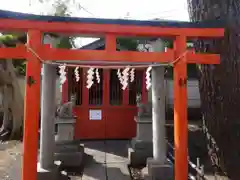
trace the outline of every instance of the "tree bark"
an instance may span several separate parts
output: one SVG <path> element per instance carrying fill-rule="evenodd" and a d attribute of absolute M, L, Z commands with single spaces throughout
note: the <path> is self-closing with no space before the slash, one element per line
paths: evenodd
<path fill-rule="evenodd" d="M 239 169 L 240 165 L 240 115 L 239 111 L 240 103 L 240 47 L 239 43 L 240 41 L 240 0 L 188 0 L 189 13 L 191 21 L 199 21 L 220 19 L 227 22 L 224 40 L 220 42 L 215 40 L 208 43 L 199 41 L 196 46 L 197 50 L 202 51 L 221 52 L 221 65 L 201 65 L 199 69 L 200 71 L 200 77 L 199 82 L 203 116 L 204 116 L 207 128 L 215 140 L 219 148 L 219 152 L 217 154 L 217 161 L 216 166 L 226 172 L 229 178 L 236 180 L 240 179 L 240 173 Z"/>
<path fill-rule="evenodd" d="M 7 69 L 11 78 L 11 89 L 12 95 L 9 107 L 10 111 L 12 114 L 12 125 L 11 138 L 19 137 L 21 135 L 21 131 L 23 124 L 24 105 L 24 103 L 23 96 L 22 96 L 18 82 L 18 79 L 12 61 L 8 60 L 7 63 Z"/>
<path fill-rule="evenodd" d="M 5 134 L 11 138 L 9 139 L 18 138 L 21 136 L 21 131 L 23 123 L 23 109 L 24 103 L 20 88 L 18 83 L 18 79 L 16 74 L 15 69 L 11 60 L 8 60 L 1 65 L 6 67 L 0 69 L 0 84 L 3 88 L 3 108 L 4 110 L 3 121 L 1 129 L 1 134 Z M 9 133 L 11 135 L 8 135 L 5 133 Z M 4 138 L 5 140 L 5 137 L 1 137 Z"/>
<path fill-rule="evenodd" d="M 7 85 L 6 84 L 3 88 L 2 94 L 3 96 L 3 118 L 1 130 L 1 134 L 5 134 L 9 130 L 11 122 L 10 124 L 10 121 L 12 121 L 8 119 L 10 118 L 9 116 L 9 98 L 8 98 L 10 95 L 9 91 L 10 92 Z M 2 137 L 2 138 L 6 139 L 3 137 Z"/>

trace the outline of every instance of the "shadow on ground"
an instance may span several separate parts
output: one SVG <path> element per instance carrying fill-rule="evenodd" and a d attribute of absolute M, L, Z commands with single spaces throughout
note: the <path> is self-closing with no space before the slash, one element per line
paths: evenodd
<path fill-rule="evenodd" d="M 106 141 L 100 140 L 102 141 L 84 141 L 80 143 L 84 145 L 85 149 L 84 166 L 78 173 L 81 173 L 81 178 L 77 175 L 72 174 L 72 180 L 127 180 L 131 179 L 129 174 L 128 165 L 128 155 L 127 148 L 129 144 L 129 141 L 123 140 L 104 140 Z"/>
<path fill-rule="evenodd" d="M 109 154 L 112 154 L 118 156 L 127 158 L 128 156 L 128 150 L 127 150 L 130 144 L 130 140 L 103 140 L 95 141 L 97 140 L 93 140 L 91 141 L 83 141 L 80 143 L 84 144 L 85 149 L 86 148 L 93 149 L 98 151 L 105 152 Z"/>

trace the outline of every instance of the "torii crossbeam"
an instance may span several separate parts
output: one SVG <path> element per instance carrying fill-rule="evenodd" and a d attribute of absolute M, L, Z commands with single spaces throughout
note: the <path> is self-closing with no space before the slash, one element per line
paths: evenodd
<path fill-rule="evenodd" d="M 224 36 L 224 30 L 221 24 L 213 23 L 197 23 L 166 21 L 161 22 L 157 21 L 114 20 L 108 19 L 75 18 L 71 18 L 48 16 L 41 16 L 5 11 L 0 11 L 0 31 L 23 31 L 28 33 L 28 41 L 27 46 L 18 46 L 14 48 L 0 48 L 0 59 L 27 59 L 26 82 L 26 90 L 24 116 L 24 148 L 22 180 L 36 180 L 37 176 L 37 161 L 38 139 L 38 127 L 40 104 L 40 85 L 41 63 L 40 58 L 45 61 L 70 61 L 74 60 L 81 61 L 81 60 L 88 61 L 96 60 L 109 61 L 117 61 L 163 63 L 169 63 L 178 58 L 178 62 L 174 64 L 174 134 L 175 156 L 175 180 L 186 180 L 188 177 L 188 143 L 187 145 L 188 138 L 187 127 L 188 123 L 187 116 L 187 63 L 206 64 L 220 64 L 220 56 L 217 54 L 198 54 L 187 50 L 186 44 L 187 38 L 199 38 L 203 37 L 210 38 L 220 38 Z M 47 32 L 56 33 L 81 34 L 81 35 L 102 36 L 106 37 L 106 46 L 105 50 L 78 50 L 56 49 L 50 47 L 42 44 L 42 35 Z M 120 36 L 170 37 L 175 38 L 174 43 L 174 49 L 163 53 L 151 52 L 116 51 L 116 38 Z M 34 50 L 35 54 L 29 50 Z"/>

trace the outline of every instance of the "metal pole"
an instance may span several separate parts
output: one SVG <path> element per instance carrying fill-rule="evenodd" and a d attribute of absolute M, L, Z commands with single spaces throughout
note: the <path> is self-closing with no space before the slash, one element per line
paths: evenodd
<path fill-rule="evenodd" d="M 166 95 L 165 91 L 164 74 L 165 70 L 164 66 L 159 66 L 161 67 L 153 67 L 152 70 L 152 120 L 153 140 L 153 158 L 159 162 L 164 164 L 166 161 L 166 142 L 165 138 L 166 134 L 165 125 L 165 95 Z M 162 41 L 158 39 L 153 45 L 154 52 L 159 51 L 159 52 L 164 50 L 164 45 Z"/>
<path fill-rule="evenodd" d="M 55 104 L 56 82 L 56 69 L 54 66 L 47 64 L 43 64 L 42 71 L 43 69 L 42 84 L 41 105 L 41 125 L 40 146 L 40 167 L 44 169 L 49 169 L 53 168 L 54 164 L 55 139 L 54 137 L 55 115 Z"/>

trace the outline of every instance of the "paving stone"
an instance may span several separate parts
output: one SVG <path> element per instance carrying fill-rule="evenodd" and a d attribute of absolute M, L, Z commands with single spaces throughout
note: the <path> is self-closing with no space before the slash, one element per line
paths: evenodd
<path fill-rule="evenodd" d="M 89 161 L 91 162 L 87 162 L 87 166 L 84 169 L 82 180 L 130 180 L 131 178 L 130 179 L 127 163 L 128 162 L 127 155 L 127 146 L 129 143 L 129 141 L 104 141 L 98 142 L 94 141 L 96 142 L 84 142 L 85 152 L 88 156 L 92 156 L 92 160 Z"/>
<path fill-rule="evenodd" d="M 107 180 L 106 175 L 106 170 L 104 165 L 99 163 L 94 163 L 88 166 L 89 167 L 84 168 L 84 172 L 82 178 L 82 180 Z M 108 180 L 110 180 L 109 178 Z"/>
<path fill-rule="evenodd" d="M 106 164 L 108 180 L 131 180 L 131 177 L 130 177 L 127 163 L 119 162 L 117 163 L 108 163 Z"/>
<path fill-rule="evenodd" d="M 128 147 L 130 143 L 130 141 L 125 140 L 121 140 L 117 141 L 111 140 L 113 141 L 106 141 L 106 162 L 109 163 L 120 163 L 127 162 L 128 160 Z"/>
<path fill-rule="evenodd" d="M 84 149 L 86 155 L 90 157 L 90 156 L 92 157 L 94 162 L 97 163 L 105 163 L 106 159 L 105 152 L 106 146 L 104 141 L 90 141 L 88 142 L 83 142 L 85 148 Z"/>

